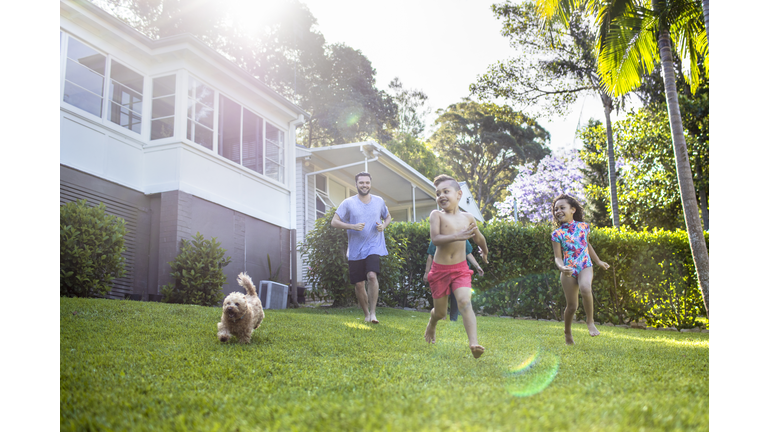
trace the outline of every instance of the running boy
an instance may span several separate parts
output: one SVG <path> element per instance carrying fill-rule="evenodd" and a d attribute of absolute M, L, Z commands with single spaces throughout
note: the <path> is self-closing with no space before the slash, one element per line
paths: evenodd
<path fill-rule="evenodd" d="M 431 311 L 430 318 L 424 337 L 428 343 L 436 343 L 436 324 L 446 315 L 448 296 L 452 291 L 456 297 L 468 338 L 471 352 L 476 359 L 484 353 L 484 348 L 478 344 L 476 322 L 476 318 L 471 305 L 471 276 L 474 272 L 469 269 L 466 261 L 465 240 L 472 239 L 484 252 L 482 256 L 484 262 L 488 263 L 488 248 L 484 237 L 477 227 L 474 218 L 471 214 L 460 211 L 458 205 L 462 195 L 458 181 L 444 174 L 435 178 L 434 183 L 436 190 L 436 201 L 441 210 L 433 210 L 430 216 L 430 239 L 437 247 L 428 279 L 434 302 L 434 307 Z"/>
<path fill-rule="evenodd" d="M 565 194 L 561 194 L 553 202 L 552 208 L 553 218 L 559 228 L 552 232 L 551 239 L 554 251 L 555 264 L 561 273 L 560 278 L 566 300 L 566 308 L 564 312 L 565 330 L 565 343 L 573 346 L 574 342 L 571 331 L 571 326 L 574 314 L 578 307 L 578 295 L 581 291 L 587 325 L 590 336 L 597 336 L 601 333 L 596 329 L 593 316 L 593 301 L 591 284 L 593 276 L 592 260 L 599 266 L 606 270 L 611 266 L 600 259 L 588 241 L 589 225 L 583 221 L 583 208 L 577 200 Z"/>

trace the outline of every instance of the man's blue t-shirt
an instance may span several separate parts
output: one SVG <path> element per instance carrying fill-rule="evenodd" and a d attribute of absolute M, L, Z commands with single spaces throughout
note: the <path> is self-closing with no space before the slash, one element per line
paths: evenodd
<path fill-rule="evenodd" d="M 367 204 L 363 203 L 357 195 L 345 199 L 339 206 L 336 211 L 341 221 L 350 224 L 366 223 L 362 231 L 347 229 L 348 241 L 347 257 L 349 261 L 361 260 L 372 254 L 383 256 L 388 255 L 385 242 L 384 233 L 377 230 L 376 222 L 382 222 L 389 214 L 387 206 L 381 197 L 371 194 L 371 201 Z"/>
<path fill-rule="evenodd" d="M 434 256 L 436 252 L 436 247 L 432 241 L 430 240 L 427 253 L 429 255 Z M 473 247 L 469 240 L 466 240 L 465 251 L 466 249 L 466 254 L 468 255 L 472 253 L 474 248 Z M 467 259 L 467 264 L 471 269 L 471 264 Z"/>

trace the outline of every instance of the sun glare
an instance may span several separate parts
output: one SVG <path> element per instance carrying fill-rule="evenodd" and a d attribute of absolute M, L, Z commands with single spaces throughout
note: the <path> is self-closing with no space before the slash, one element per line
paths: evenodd
<path fill-rule="evenodd" d="M 280 20 L 282 14 L 288 13 L 288 9 L 283 1 L 245 0 L 228 0 L 228 4 L 230 15 L 237 26 L 248 33 L 253 34 L 261 33 L 269 24 Z"/>

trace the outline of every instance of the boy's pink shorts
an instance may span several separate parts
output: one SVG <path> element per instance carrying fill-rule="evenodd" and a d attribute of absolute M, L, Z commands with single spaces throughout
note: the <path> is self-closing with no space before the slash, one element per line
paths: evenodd
<path fill-rule="evenodd" d="M 427 278 L 433 298 L 440 298 L 448 295 L 453 291 L 461 287 L 467 287 L 471 288 L 471 277 L 473 272 L 468 266 L 466 261 L 461 262 L 453 265 L 442 265 L 437 263 L 433 263 Z"/>

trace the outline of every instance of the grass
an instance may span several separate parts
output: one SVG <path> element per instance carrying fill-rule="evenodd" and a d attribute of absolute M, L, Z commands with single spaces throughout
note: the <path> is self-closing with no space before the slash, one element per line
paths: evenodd
<path fill-rule="evenodd" d="M 221 344 L 215 337 L 220 308 L 124 301 L 62 298 L 60 302 L 60 430 L 205 431 L 348 430 L 417 431 L 602 431 L 709 430 L 709 340 L 707 334 L 634 330 L 602 326 L 600 337 L 590 338 L 584 324 L 574 325 L 575 346 L 564 346 L 561 323 L 478 317 L 479 340 L 487 352 L 477 361 L 471 355 L 461 321 L 439 323 L 437 344 L 429 346 L 422 338 L 428 314 L 385 308 L 376 309 L 381 325 L 364 324 L 358 308 L 330 309 L 267 310 L 263 326 L 255 331 L 251 345 Z"/>

